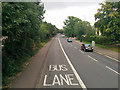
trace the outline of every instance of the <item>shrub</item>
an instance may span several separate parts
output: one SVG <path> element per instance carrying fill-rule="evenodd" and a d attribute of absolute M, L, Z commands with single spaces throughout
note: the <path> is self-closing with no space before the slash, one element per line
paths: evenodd
<path fill-rule="evenodd" d="M 85 41 L 90 42 L 95 41 L 95 43 L 103 45 L 108 45 L 116 43 L 114 40 L 106 36 L 88 36 L 81 38 Z"/>

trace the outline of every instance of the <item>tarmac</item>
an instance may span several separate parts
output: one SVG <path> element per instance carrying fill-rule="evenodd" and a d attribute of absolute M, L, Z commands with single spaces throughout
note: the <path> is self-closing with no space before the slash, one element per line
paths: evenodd
<path fill-rule="evenodd" d="M 109 58 L 114 60 L 118 62 L 120 62 L 120 53 L 110 50 L 101 48 L 96 46 L 93 46 L 94 52 L 96 52 Z M 82 44 L 84 43 L 77 40 L 74 38 L 73 39 L 74 41 L 81 45 Z"/>

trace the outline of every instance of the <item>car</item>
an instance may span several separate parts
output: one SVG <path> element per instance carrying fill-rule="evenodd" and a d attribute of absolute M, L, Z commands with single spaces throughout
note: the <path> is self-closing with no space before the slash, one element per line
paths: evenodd
<path fill-rule="evenodd" d="M 93 52 L 93 47 L 89 44 L 82 44 L 81 47 L 81 49 L 85 51 L 85 52 L 88 51 L 89 51 Z"/>
<path fill-rule="evenodd" d="M 72 40 L 73 39 L 69 38 L 68 37 L 67 42 L 72 42 Z"/>
<path fill-rule="evenodd" d="M 65 35 L 62 35 L 62 38 L 65 38 Z"/>

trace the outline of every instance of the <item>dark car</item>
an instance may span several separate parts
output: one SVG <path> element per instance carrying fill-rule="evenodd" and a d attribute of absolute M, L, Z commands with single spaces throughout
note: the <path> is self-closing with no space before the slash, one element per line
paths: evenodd
<path fill-rule="evenodd" d="M 90 46 L 90 44 L 82 44 L 81 47 L 81 49 L 85 51 L 85 52 L 88 51 L 92 51 L 93 53 L 93 47 Z"/>
<path fill-rule="evenodd" d="M 68 37 L 67 42 L 72 42 L 72 40 L 73 39 L 69 38 Z"/>

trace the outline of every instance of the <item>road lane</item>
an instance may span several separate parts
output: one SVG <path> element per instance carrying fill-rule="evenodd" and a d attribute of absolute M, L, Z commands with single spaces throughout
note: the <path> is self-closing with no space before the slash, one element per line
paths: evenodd
<path fill-rule="evenodd" d="M 77 50 L 75 49 L 73 44 L 74 42 L 70 44 L 70 46 L 68 43 L 67 45 L 66 39 L 62 39 L 60 38 L 62 44 L 64 49 L 65 49 L 66 52 L 72 63 L 75 67 L 75 68 L 81 77 L 83 81 L 84 81 L 86 86 L 89 88 L 118 88 L 118 74 L 117 74 L 109 69 L 105 67 L 107 66 L 105 64 L 104 62 L 102 63 L 96 62 L 94 61 L 90 58 L 89 58 L 87 53 L 80 53 L 79 50 Z M 76 47 L 80 49 L 80 48 L 76 46 Z M 98 60 L 101 58 L 97 58 Z M 106 59 L 105 59 L 106 61 L 108 60 Z M 110 61 L 109 59 L 108 63 Z M 72 44 L 72 47 L 71 45 Z"/>
<path fill-rule="evenodd" d="M 59 42 L 57 38 L 56 38 L 52 44 L 47 56 L 47 65 L 46 65 L 47 67 L 44 73 L 42 74 L 44 74 L 42 79 L 38 82 L 37 87 L 38 88 L 81 88 L 77 79 L 75 76 L 75 75 L 71 69 L 71 68 L 67 61 L 59 44 Z"/>
<path fill-rule="evenodd" d="M 95 52 L 84 52 L 84 53 L 99 61 L 101 63 L 112 68 L 116 71 L 118 71 L 118 62 L 107 57 L 102 55 Z M 80 49 L 82 51 L 80 45 L 77 43 L 73 41 L 71 44 L 73 47 L 77 47 L 77 49 Z M 83 52 L 82 52 L 82 53 L 83 53 Z"/>

